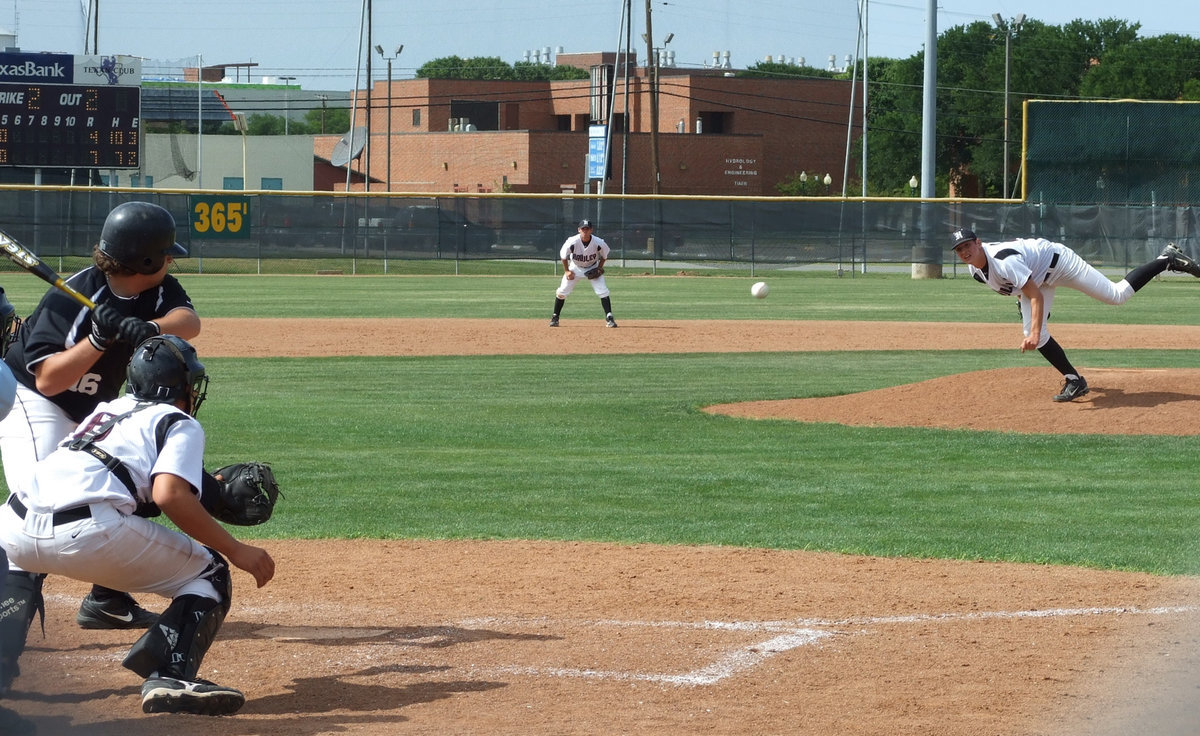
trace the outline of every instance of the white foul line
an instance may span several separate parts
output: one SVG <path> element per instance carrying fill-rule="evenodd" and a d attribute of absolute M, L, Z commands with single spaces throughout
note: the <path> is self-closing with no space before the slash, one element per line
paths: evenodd
<path fill-rule="evenodd" d="M 476 672 L 532 676 L 651 682 L 681 686 L 708 686 L 757 666 L 771 657 L 834 635 L 834 631 L 824 631 L 819 628 L 961 621 L 1048 618 L 1108 615 L 1165 615 L 1196 612 L 1200 607 L 1192 606 L 1141 608 L 1132 607 L 1088 607 L 1084 608 L 899 615 L 838 619 L 801 619 L 790 621 L 703 621 L 699 622 L 598 620 L 588 621 L 569 621 L 571 625 L 708 630 L 781 632 L 776 636 L 763 642 L 736 649 L 707 665 L 681 674 L 631 672 L 616 670 L 506 666 L 490 668 L 476 668 Z M 523 619 L 483 617 L 460 622 L 461 626 L 548 624 L 552 620 L 542 617 Z"/>

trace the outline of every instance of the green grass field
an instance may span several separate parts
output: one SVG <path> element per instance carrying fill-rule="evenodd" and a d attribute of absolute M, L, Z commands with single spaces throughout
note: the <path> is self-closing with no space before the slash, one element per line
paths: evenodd
<path fill-rule="evenodd" d="M 1041 364 L 1038 356 L 1003 350 L 651 355 L 246 359 L 206 359 L 213 383 L 200 417 L 209 432 L 208 467 L 245 458 L 273 463 L 287 495 L 270 525 L 244 530 L 243 537 L 515 538 L 728 545 L 835 551 L 876 555 L 1027 561 L 1178 574 L 1200 572 L 1197 442 L 1191 437 L 1030 435 L 926 429 L 875 429 L 710 416 L 698 409 L 711 403 L 843 394 L 993 367 Z M 609 277 L 617 319 L 840 319 L 1015 322 L 1014 303 L 965 278 L 915 282 L 906 275 L 771 274 L 768 300 L 749 298 L 750 276 L 676 277 L 617 268 Z M 181 276 L 203 315 L 215 317 L 302 317 L 296 329 L 322 330 L 321 317 L 548 317 L 556 278 L 548 269 L 545 275 L 463 276 Z M 1174 276 L 1152 284 L 1123 307 L 1105 306 L 1069 290 L 1059 291 L 1055 322 L 1196 324 L 1200 319 L 1200 283 Z M 1092 366 L 1200 368 L 1200 344 L 1171 351 L 1070 351 L 1077 363 Z M 3 286 L 24 315 L 44 290 L 32 276 L 6 275 Z M 565 317 L 600 312 L 587 289 L 571 297 Z"/>

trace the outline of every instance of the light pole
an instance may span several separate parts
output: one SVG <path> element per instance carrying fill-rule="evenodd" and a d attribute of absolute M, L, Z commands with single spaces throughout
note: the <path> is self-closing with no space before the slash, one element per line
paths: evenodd
<path fill-rule="evenodd" d="M 247 142 L 246 138 L 247 132 L 247 124 L 244 112 L 233 112 L 235 129 L 240 132 L 242 140 L 242 156 L 243 190 L 247 190 Z"/>
<path fill-rule="evenodd" d="M 917 196 L 916 195 L 916 190 L 919 184 L 918 176 L 913 175 L 908 182 L 913 197 Z"/>
<path fill-rule="evenodd" d="M 387 170 L 387 191 L 391 192 L 392 154 L 392 64 L 394 59 L 398 57 L 404 48 L 402 43 L 391 57 L 386 56 L 381 45 L 376 45 L 375 50 L 385 59 L 387 64 L 387 146 L 386 152 Z"/>
<path fill-rule="evenodd" d="M 831 189 L 832 179 L 831 174 L 827 172 L 823 179 L 823 183 L 824 183 L 827 189 L 827 195 L 831 195 Z"/>
<path fill-rule="evenodd" d="M 290 82 L 297 78 L 293 76 L 282 76 L 278 77 L 285 82 L 285 136 L 288 135 L 289 129 L 290 107 L 290 97 L 289 93 L 290 87 Z"/>
<path fill-rule="evenodd" d="M 326 132 L 326 120 L 327 102 L 328 96 L 324 94 L 319 94 L 318 97 L 321 101 L 322 106 L 321 121 L 321 132 L 323 136 Z"/>
<path fill-rule="evenodd" d="M 1019 31 L 1025 20 L 1025 14 L 1020 14 L 1007 21 L 998 13 L 994 13 L 992 17 L 998 29 L 1005 34 L 1005 60 L 1004 93 L 1003 166 L 1003 198 L 1009 198 L 1008 184 L 1009 176 L 1009 127 L 1010 123 L 1009 110 L 1010 73 L 1011 55 L 1011 38 Z"/>

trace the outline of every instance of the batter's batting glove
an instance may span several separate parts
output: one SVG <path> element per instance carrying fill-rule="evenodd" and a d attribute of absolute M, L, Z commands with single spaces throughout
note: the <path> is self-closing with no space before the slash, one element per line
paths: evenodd
<path fill-rule="evenodd" d="M 156 323 L 143 320 L 132 316 L 124 318 L 121 322 L 118 332 L 120 338 L 136 347 L 149 338 L 160 334 L 161 330 Z"/>
<path fill-rule="evenodd" d="M 113 343 L 118 337 L 122 318 L 115 308 L 108 304 L 101 304 L 96 306 L 91 315 L 91 329 L 88 339 L 97 350 L 103 351 Z"/>

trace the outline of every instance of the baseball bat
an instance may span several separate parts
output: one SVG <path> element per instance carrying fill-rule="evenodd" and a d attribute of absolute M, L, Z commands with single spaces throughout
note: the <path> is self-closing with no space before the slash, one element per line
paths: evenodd
<path fill-rule="evenodd" d="M 20 267 L 62 291 L 89 309 L 94 309 L 96 305 L 91 299 L 70 286 L 52 269 L 38 257 L 5 232 L 0 231 L 0 246 L 7 257 Z"/>

